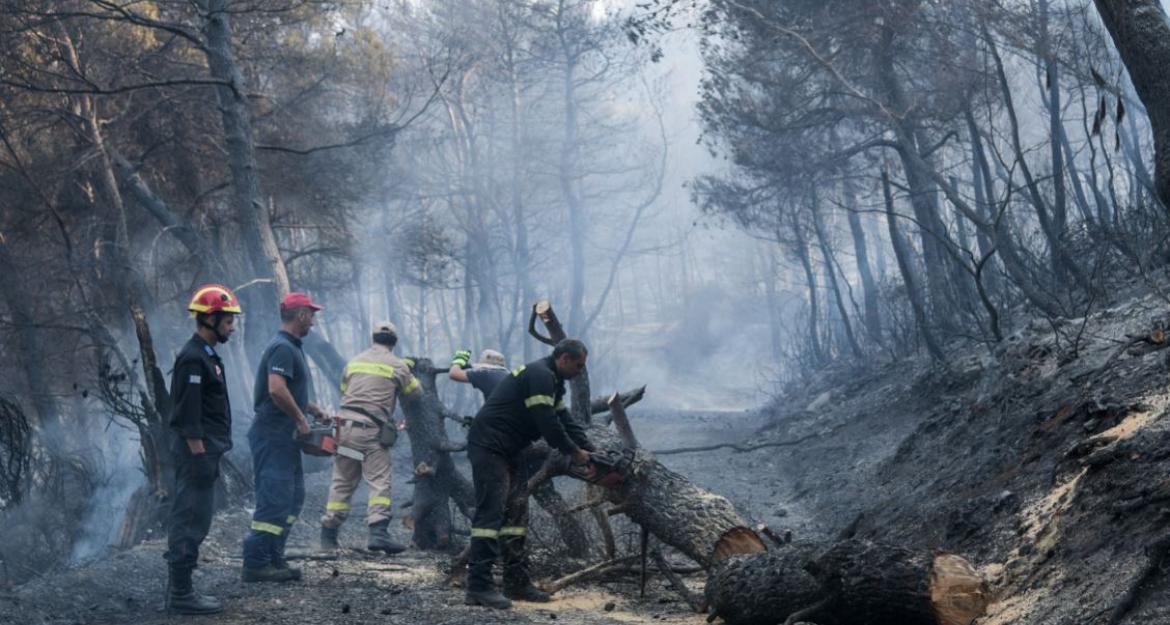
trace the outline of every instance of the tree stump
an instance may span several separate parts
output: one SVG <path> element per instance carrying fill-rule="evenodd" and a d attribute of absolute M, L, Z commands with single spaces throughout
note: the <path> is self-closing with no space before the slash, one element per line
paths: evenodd
<path fill-rule="evenodd" d="M 411 369 L 423 388 L 421 394 L 416 398 L 404 397 L 401 405 L 406 421 L 414 469 L 414 488 L 412 509 L 413 525 L 413 542 L 419 549 L 444 550 L 449 549 L 452 526 L 452 518 L 449 503 L 453 501 L 464 515 L 470 518 L 474 505 L 474 490 L 471 484 L 454 466 L 450 453 L 461 447 L 447 438 L 443 420 L 445 410 L 437 395 L 436 376 L 439 372 L 428 359 L 417 359 Z"/>

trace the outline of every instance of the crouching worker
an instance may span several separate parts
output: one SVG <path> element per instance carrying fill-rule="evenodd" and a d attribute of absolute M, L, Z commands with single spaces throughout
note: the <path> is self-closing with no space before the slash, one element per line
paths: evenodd
<path fill-rule="evenodd" d="M 547 602 L 551 596 L 534 587 L 528 574 L 525 547 L 528 511 L 521 451 L 541 436 L 555 449 L 568 456 L 575 465 L 588 465 L 592 448 L 583 427 L 573 420 L 564 406 L 564 381 L 578 375 L 586 365 L 587 349 L 581 341 L 566 338 L 556 345 L 552 355 L 517 368 L 501 381 L 476 416 L 468 435 L 468 452 L 476 495 L 476 507 L 472 523 L 470 559 L 465 604 L 502 609 L 511 608 L 511 600 Z M 502 548 L 504 558 L 504 595 L 494 589 L 492 567 Z"/>
<path fill-rule="evenodd" d="M 218 344 L 226 343 L 235 330 L 236 315 L 242 312 L 237 298 L 228 288 L 218 285 L 204 285 L 195 292 L 188 304 L 188 310 L 196 320 L 196 332 L 179 353 L 174 364 L 170 390 L 174 402 L 169 424 L 176 434 L 171 451 L 175 468 L 175 485 L 168 527 L 168 546 L 165 557 L 169 565 L 168 589 L 166 603 L 169 611 L 184 614 L 209 614 L 223 611 L 219 599 L 194 592 L 192 574 L 198 563 L 199 547 L 208 534 L 214 510 L 214 486 L 219 474 L 219 459 L 232 447 L 230 407 L 223 364 L 215 349 Z"/>
<path fill-rule="evenodd" d="M 391 449 L 396 439 L 396 425 L 393 417 L 397 395 L 418 396 L 422 387 L 405 362 L 392 354 L 398 340 L 396 327 L 389 320 L 377 324 L 374 329 L 371 348 L 360 354 L 346 365 L 341 383 L 342 394 L 338 451 L 334 458 L 332 480 L 321 528 L 320 545 L 323 550 L 337 550 L 339 529 L 348 517 L 351 507 L 350 499 L 363 477 L 368 487 L 366 522 L 370 532 L 366 549 L 394 554 L 402 552 L 406 547 L 391 540 L 388 530 L 391 519 Z"/>

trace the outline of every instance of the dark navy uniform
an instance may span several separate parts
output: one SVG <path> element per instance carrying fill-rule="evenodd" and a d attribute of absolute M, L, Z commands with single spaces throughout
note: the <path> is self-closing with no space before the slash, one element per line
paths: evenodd
<path fill-rule="evenodd" d="M 231 413 L 222 361 L 211 345 L 198 335 L 194 335 L 178 354 L 172 373 L 171 394 L 174 406 L 169 423 L 176 434 L 172 448 L 175 467 L 175 489 L 172 500 L 168 537 L 168 548 L 165 557 L 173 568 L 195 568 L 198 561 L 198 548 L 208 533 L 213 513 L 214 485 L 219 473 L 219 460 L 231 447 Z M 192 454 L 187 444 L 187 439 L 202 439 L 206 451 L 202 454 Z"/>
<path fill-rule="evenodd" d="M 500 381 L 474 419 L 468 437 L 468 452 L 476 494 L 476 507 L 471 530 L 472 540 L 468 581 L 468 591 L 491 590 L 491 567 L 503 546 L 505 593 L 530 585 L 524 549 L 527 521 L 527 500 L 523 477 L 527 475 L 520 452 L 534 441 L 542 437 L 555 449 L 569 455 L 580 449 L 593 450 L 583 427 L 572 419 L 564 405 L 564 380 L 557 376 L 555 362 L 550 356 L 520 367 Z"/>
<path fill-rule="evenodd" d="M 476 389 L 480 391 L 484 399 L 487 400 L 499 383 L 509 375 L 509 371 L 505 368 L 477 366 L 467 370 L 465 373 L 469 383 Z"/>
<path fill-rule="evenodd" d="M 303 468 L 300 448 L 295 438 L 296 423 L 276 405 L 268 391 L 268 374 L 277 374 L 284 377 L 291 395 L 302 412 L 307 411 L 309 399 L 309 369 L 303 351 L 302 340 L 281 329 L 265 349 L 257 371 L 254 389 L 255 420 L 248 433 L 253 462 L 256 504 L 250 531 L 244 541 L 244 568 L 260 569 L 270 564 L 279 568 L 284 567 L 284 552 L 289 533 L 303 507 L 305 493 Z"/>

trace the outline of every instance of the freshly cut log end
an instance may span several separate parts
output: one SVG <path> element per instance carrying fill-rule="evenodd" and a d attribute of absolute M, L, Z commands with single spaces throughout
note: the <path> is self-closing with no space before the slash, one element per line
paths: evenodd
<path fill-rule="evenodd" d="M 815 603 L 820 597 L 820 586 L 815 578 L 803 569 L 809 552 L 790 547 L 772 551 L 747 555 L 734 555 L 716 565 L 707 579 L 705 596 L 711 615 L 720 618 L 730 625 L 776 625 L 783 622 L 787 617 Z"/>
<path fill-rule="evenodd" d="M 717 563 L 736 555 L 744 555 L 758 553 L 766 551 L 767 547 L 755 531 L 746 527 L 733 527 L 725 532 L 716 543 L 712 555 L 712 561 Z"/>
<path fill-rule="evenodd" d="M 956 554 L 941 552 L 935 555 L 931 575 L 931 601 L 935 608 L 939 625 L 968 625 L 984 614 L 992 599 L 988 584 L 971 563 Z"/>
<path fill-rule="evenodd" d="M 861 540 L 848 540 L 837 544 L 809 568 L 821 579 L 824 595 L 835 598 L 827 610 L 840 622 L 856 622 L 859 618 L 870 625 L 967 625 L 983 614 L 990 600 L 987 585 L 972 565 L 960 556 L 946 553 L 936 555 L 926 552 Z"/>

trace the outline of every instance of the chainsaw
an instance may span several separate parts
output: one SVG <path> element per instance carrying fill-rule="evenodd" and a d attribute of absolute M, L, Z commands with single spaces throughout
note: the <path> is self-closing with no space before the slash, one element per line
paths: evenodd
<path fill-rule="evenodd" d="M 310 431 L 302 436 L 294 435 L 304 454 L 316 456 L 333 456 L 338 450 L 335 426 L 332 422 L 324 423 L 316 422 L 310 425 Z"/>
<path fill-rule="evenodd" d="M 604 487 L 613 487 L 622 484 L 629 475 L 632 467 L 635 456 L 634 450 L 626 448 L 619 451 L 609 450 L 590 452 L 590 461 L 587 465 L 571 466 L 568 475 L 571 477 Z"/>

